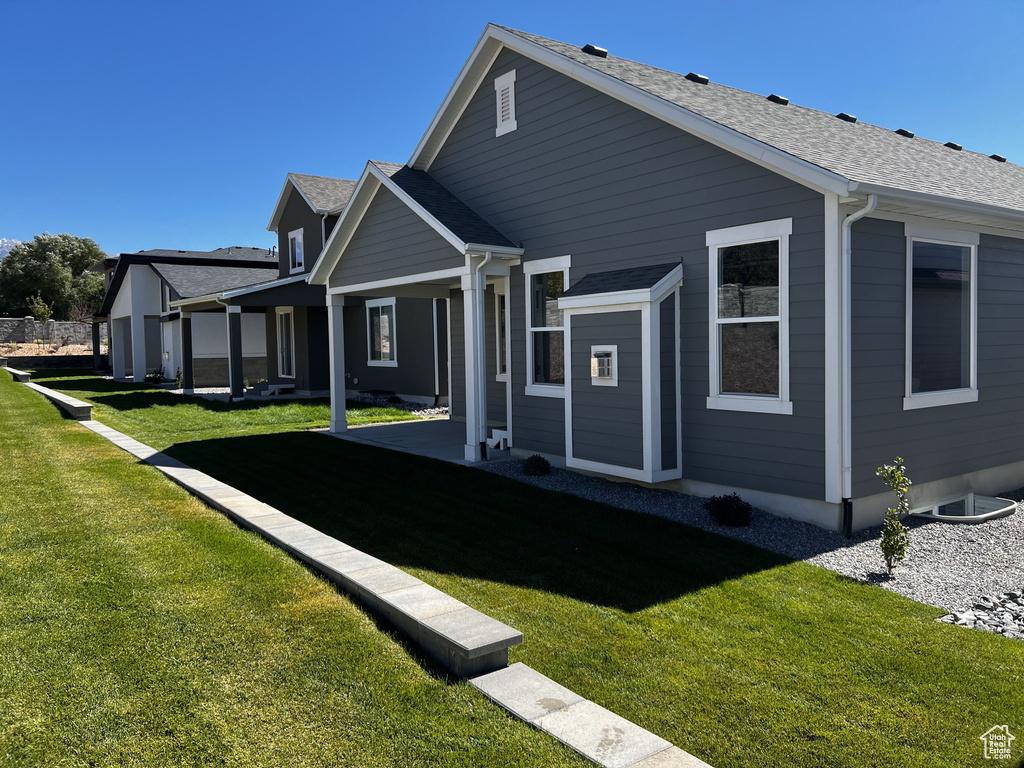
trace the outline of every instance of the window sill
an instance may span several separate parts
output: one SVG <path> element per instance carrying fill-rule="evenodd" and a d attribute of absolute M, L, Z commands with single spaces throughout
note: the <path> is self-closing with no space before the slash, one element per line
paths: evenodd
<path fill-rule="evenodd" d="M 731 396 L 713 396 L 707 398 L 707 409 L 777 414 L 784 415 L 793 415 L 793 402 L 774 398 Z"/>
<path fill-rule="evenodd" d="M 565 399 L 565 390 L 564 386 L 558 385 L 549 385 L 527 384 L 525 388 L 525 394 L 531 396 Z"/>
<path fill-rule="evenodd" d="M 290 268 L 289 273 L 291 275 L 302 273 L 304 271 L 304 267 L 301 265 L 293 268 Z"/>
<path fill-rule="evenodd" d="M 929 393 L 922 393 L 909 396 L 904 398 L 903 405 L 903 410 L 909 410 L 972 402 L 978 402 L 978 389 L 961 389 Z"/>
<path fill-rule="evenodd" d="M 508 381 L 508 377 L 507 373 L 505 374 L 496 374 L 495 379 L 496 382 L 506 382 Z"/>
<path fill-rule="evenodd" d="M 397 360 L 386 361 L 382 361 L 368 360 L 367 365 L 371 367 L 397 367 L 398 365 Z"/>

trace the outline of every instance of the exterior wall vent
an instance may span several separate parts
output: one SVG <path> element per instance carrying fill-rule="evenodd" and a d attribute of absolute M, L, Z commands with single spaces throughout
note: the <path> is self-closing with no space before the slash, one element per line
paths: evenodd
<path fill-rule="evenodd" d="M 765 98 L 771 102 L 785 106 L 789 104 L 788 98 L 774 94 L 769 95 Z"/>
<path fill-rule="evenodd" d="M 904 129 L 900 128 L 895 131 L 895 133 L 901 136 L 908 138 L 914 138 L 915 135 L 914 132 Z"/>
<path fill-rule="evenodd" d="M 689 72 L 685 77 L 687 80 L 703 85 L 709 84 L 709 78 L 705 76 L 693 72 Z"/>
<path fill-rule="evenodd" d="M 858 120 L 857 117 L 844 112 L 842 112 L 835 115 L 840 119 L 850 123 L 857 123 Z"/>
<path fill-rule="evenodd" d="M 991 154 L 990 158 L 997 161 L 998 162 L 1006 162 L 1006 158 L 1005 157 L 998 154 Z"/>
<path fill-rule="evenodd" d="M 954 142 L 947 142 L 944 146 L 957 151 L 961 151 L 963 146 Z"/>
<path fill-rule="evenodd" d="M 608 50 L 588 43 L 581 48 L 582 52 L 601 58 L 607 58 Z"/>

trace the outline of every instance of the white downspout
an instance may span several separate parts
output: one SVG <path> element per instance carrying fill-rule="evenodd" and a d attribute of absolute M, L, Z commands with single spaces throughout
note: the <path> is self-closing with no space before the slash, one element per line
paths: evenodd
<path fill-rule="evenodd" d="M 864 207 L 845 218 L 842 223 L 842 260 L 841 267 L 842 325 L 841 366 L 842 396 L 842 474 L 841 495 L 845 506 L 852 497 L 852 332 L 852 226 L 855 222 L 873 212 L 877 206 L 877 195 L 871 193 Z"/>
<path fill-rule="evenodd" d="M 487 420 L 486 355 L 486 314 L 485 310 L 486 300 L 486 277 L 483 273 L 484 268 L 492 258 L 492 251 L 486 251 L 484 258 L 475 268 L 475 287 L 479 287 L 479 300 L 476 309 L 477 319 L 474 340 L 477 352 L 478 365 L 477 376 L 477 384 L 480 397 L 478 399 L 478 436 L 484 458 L 486 458 Z"/>

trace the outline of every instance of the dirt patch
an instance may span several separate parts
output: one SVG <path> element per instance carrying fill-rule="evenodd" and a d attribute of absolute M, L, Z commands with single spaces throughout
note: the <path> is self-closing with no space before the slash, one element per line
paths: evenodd
<path fill-rule="evenodd" d="M 92 355 L 92 345 L 66 345 L 58 349 L 46 344 L 40 345 L 29 343 L 27 344 L 6 344 L 0 345 L 0 357 L 14 358 L 19 357 L 62 356 L 73 356 Z M 101 354 L 107 354 L 107 348 L 105 344 L 101 348 Z"/>

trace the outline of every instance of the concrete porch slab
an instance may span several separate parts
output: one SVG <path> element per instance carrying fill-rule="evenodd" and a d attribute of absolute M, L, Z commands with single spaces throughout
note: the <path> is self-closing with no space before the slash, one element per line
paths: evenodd
<path fill-rule="evenodd" d="M 344 433 L 332 433 L 325 430 L 322 434 L 341 439 L 464 465 L 471 464 L 465 458 L 466 427 L 464 422 L 447 419 L 427 419 L 420 421 L 411 421 L 389 424 L 351 427 Z M 488 460 L 495 461 L 511 458 L 510 452 L 488 449 Z"/>

